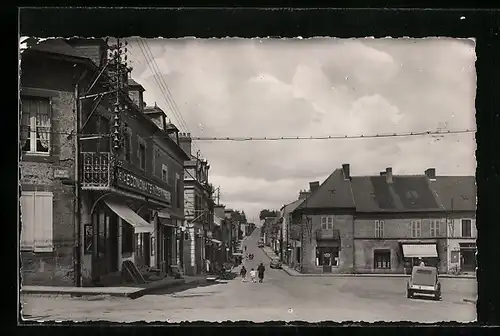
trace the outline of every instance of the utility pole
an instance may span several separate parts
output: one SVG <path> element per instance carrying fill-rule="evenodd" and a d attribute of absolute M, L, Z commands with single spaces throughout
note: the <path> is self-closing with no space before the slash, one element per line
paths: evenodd
<path fill-rule="evenodd" d="M 75 86 L 75 197 L 76 207 L 75 216 L 75 229 L 76 235 L 75 239 L 76 261 L 75 269 L 76 287 L 82 286 L 81 271 L 81 255 L 83 252 L 81 249 L 82 232 L 81 211 L 81 169 L 80 165 L 81 147 L 80 141 L 104 138 L 109 137 L 111 134 L 98 134 L 97 136 L 87 137 L 82 136 L 84 129 L 96 111 L 103 97 L 112 94 L 115 96 L 112 137 L 114 154 L 118 154 L 121 147 L 121 113 L 127 110 L 127 106 L 121 104 L 123 89 L 127 84 L 128 76 L 123 76 L 131 71 L 127 63 L 127 42 L 123 43 L 118 39 L 114 45 L 108 47 L 108 57 L 105 63 L 101 67 L 100 71 L 86 90 L 84 94 L 78 83 Z M 110 88 L 105 86 L 106 91 L 95 93 L 91 93 L 95 86 L 105 73 L 107 74 L 110 82 Z M 88 115 L 84 123 L 82 125 L 82 113 L 83 101 L 89 99 L 95 102 L 92 109 Z M 97 223 L 93 221 L 93 242 L 98 232 Z M 97 251 L 93 243 L 92 256 L 93 260 L 97 255 Z"/>

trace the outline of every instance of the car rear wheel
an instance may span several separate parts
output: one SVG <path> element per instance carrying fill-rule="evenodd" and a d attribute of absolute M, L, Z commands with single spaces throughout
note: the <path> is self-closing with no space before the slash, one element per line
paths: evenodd
<path fill-rule="evenodd" d="M 411 290 L 407 290 L 407 298 L 413 298 L 413 292 L 412 294 Z"/>
<path fill-rule="evenodd" d="M 441 293 L 439 292 L 437 292 L 434 297 L 436 301 L 437 299 L 438 301 L 441 300 Z"/>

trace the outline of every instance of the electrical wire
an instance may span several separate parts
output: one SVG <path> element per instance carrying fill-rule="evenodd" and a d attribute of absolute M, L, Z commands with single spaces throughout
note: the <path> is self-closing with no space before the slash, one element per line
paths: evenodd
<path fill-rule="evenodd" d="M 158 75 L 162 71 L 160 71 L 153 54 L 147 42 L 140 39 L 136 39 L 138 45 L 146 61 L 147 65 L 153 74 L 153 77 L 158 85 L 167 105 L 174 114 L 179 123 L 179 126 L 186 129 L 186 133 L 190 133 L 189 128 L 186 123 L 182 116 L 170 90 L 164 78 Z M 201 151 L 196 142 L 193 142 L 193 146 L 200 155 Z M 153 69 L 151 66 L 152 63 Z"/>

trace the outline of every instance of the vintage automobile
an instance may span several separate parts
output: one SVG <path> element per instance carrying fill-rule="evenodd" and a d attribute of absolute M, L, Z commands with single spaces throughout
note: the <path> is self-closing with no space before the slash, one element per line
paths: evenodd
<path fill-rule="evenodd" d="M 416 296 L 425 296 L 432 297 L 437 300 L 441 300 L 441 284 L 438 275 L 438 271 L 436 267 L 426 266 L 414 266 L 410 277 L 407 282 L 407 298 L 412 298 Z"/>
<path fill-rule="evenodd" d="M 260 241 L 259 241 L 257 245 L 259 248 L 263 248 L 264 247 L 264 243 Z"/>
<path fill-rule="evenodd" d="M 282 267 L 282 263 L 277 259 L 272 259 L 270 263 L 270 268 L 277 269 L 281 269 Z"/>

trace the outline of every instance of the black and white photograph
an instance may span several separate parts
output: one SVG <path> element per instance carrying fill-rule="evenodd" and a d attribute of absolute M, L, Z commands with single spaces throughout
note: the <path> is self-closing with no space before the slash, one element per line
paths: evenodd
<path fill-rule="evenodd" d="M 429 37 L 423 38 L 300 38 L 144 38 L 139 36 L 98 38 L 21 36 L 19 45 L 20 287 L 21 318 L 25 321 L 79 321 L 146 322 L 301 321 L 308 322 L 335 321 L 436 323 L 450 321 L 467 323 L 477 321 L 476 238 L 476 42 L 474 38 Z"/>

